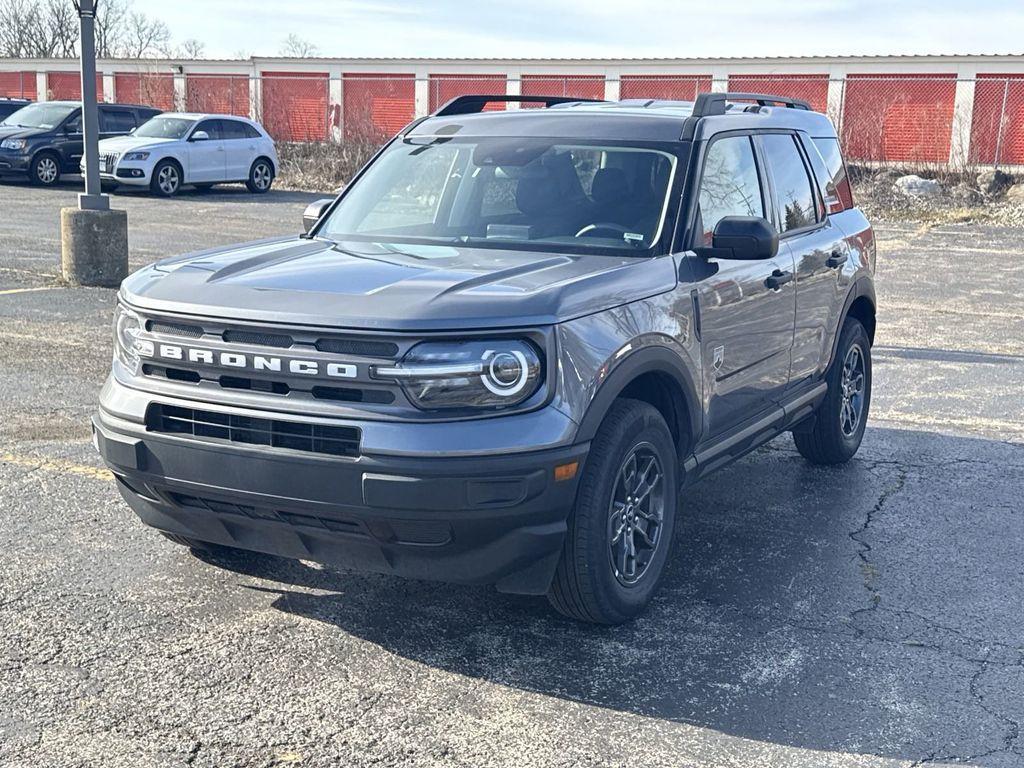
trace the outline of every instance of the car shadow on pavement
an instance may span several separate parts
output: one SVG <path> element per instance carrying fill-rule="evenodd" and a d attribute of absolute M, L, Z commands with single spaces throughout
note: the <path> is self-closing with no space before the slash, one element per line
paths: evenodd
<path fill-rule="evenodd" d="M 648 613 L 622 627 L 592 627 L 558 617 L 543 599 L 500 595 L 489 589 L 434 584 L 314 568 L 281 559 L 242 557 L 216 560 L 217 565 L 304 588 L 264 585 L 252 587 L 275 595 L 275 609 L 329 624 L 400 656 L 436 668 L 518 689 L 786 746 L 911 759 L 932 755 L 967 758 L 988 766 L 985 755 L 1011 756 L 1024 693 L 1024 618 L 1018 608 L 1024 589 L 1024 518 L 1011 475 L 1024 472 L 1024 450 L 1020 445 L 906 430 L 871 428 L 856 460 L 837 468 L 812 467 L 798 456 L 785 437 L 685 492 L 671 571 Z"/>

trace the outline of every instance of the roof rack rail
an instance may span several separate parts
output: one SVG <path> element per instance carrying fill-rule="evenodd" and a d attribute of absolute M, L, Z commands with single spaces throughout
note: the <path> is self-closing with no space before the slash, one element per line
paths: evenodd
<path fill-rule="evenodd" d="M 726 103 L 732 101 L 752 101 L 761 106 L 776 104 L 786 107 L 811 111 L 811 106 L 806 100 L 767 94 L 739 92 L 727 92 L 723 93 L 702 93 L 698 95 L 694 103 L 692 115 L 698 117 L 726 114 Z"/>
<path fill-rule="evenodd" d="M 600 102 L 604 100 L 561 96 L 533 96 L 500 94 L 502 95 L 488 95 L 473 94 L 459 96 L 452 99 L 439 108 L 433 116 L 446 116 L 477 113 L 482 112 L 487 103 L 501 102 L 532 103 L 541 104 L 545 107 L 549 107 L 559 104 L 581 102 Z"/>

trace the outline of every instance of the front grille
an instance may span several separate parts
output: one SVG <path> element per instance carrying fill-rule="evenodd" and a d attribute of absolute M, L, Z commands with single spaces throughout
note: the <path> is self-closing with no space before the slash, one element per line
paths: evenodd
<path fill-rule="evenodd" d="M 293 337 L 287 335 L 237 330 L 226 330 L 221 337 L 227 342 L 281 348 L 288 348 L 294 345 Z"/>
<path fill-rule="evenodd" d="M 361 434 L 359 428 L 305 423 L 273 419 L 243 416 L 211 411 L 159 404 L 153 404 L 147 411 L 147 428 L 152 432 L 190 436 L 200 440 L 262 446 L 337 456 L 358 456 Z"/>
<path fill-rule="evenodd" d="M 204 333 L 204 329 L 199 326 L 187 324 L 164 321 L 150 320 L 147 325 L 148 330 L 153 333 L 191 338 L 198 338 L 202 337 Z"/>
<path fill-rule="evenodd" d="M 105 169 L 107 173 L 113 172 L 115 166 L 119 157 L 119 153 L 109 153 L 101 156 L 104 162 Z"/>
<path fill-rule="evenodd" d="M 388 358 L 396 356 L 399 349 L 397 344 L 390 342 L 347 339 L 323 338 L 316 341 L 315 348 L 320 351 L 346 355 L 355 355 L 369 357 L 379 357 Z"/>

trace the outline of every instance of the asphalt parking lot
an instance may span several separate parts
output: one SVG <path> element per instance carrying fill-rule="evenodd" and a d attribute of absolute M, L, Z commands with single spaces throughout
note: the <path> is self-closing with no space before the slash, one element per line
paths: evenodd
<path fill-rule="evenodd" d="M 113 291 L 59 286 L 58 207 L 73 204 L 77 189 L 0 184 L 0 695 L 0 765 L 7 766 L 677 766 L 894 766 L 964 764 L 1002 768 L 1024 765 L 1024 280 L 1024 230 L 965 225 L 880 225 L 874 412 L 857 459 L 836 470 L 810 467 L 784 436 L 686 493 L 671 572 L 651 611 L 630 626 L 600 629 L 566 622 L 540 600 L 499 595 L 491 591 L 348 573 L 255 556 L 207 563 L 143 527 L 120 500 L 90 443 L 88 422 L 109 363 Z M 318 196 L 276 191 L 258 198 L 228 187 L 163 202 L 136 193 L 113 198 L 130 213 L 132 267 L 182 251 L 298 230 L 303 206 Z"/>

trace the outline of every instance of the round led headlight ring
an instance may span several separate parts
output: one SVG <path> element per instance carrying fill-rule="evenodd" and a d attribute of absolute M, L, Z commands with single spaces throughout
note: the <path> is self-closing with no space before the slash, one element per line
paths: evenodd
<path fill-rule="evenodd" d="M 505 397 L 510 397 L 519 393 L 526 385 L 529 378 L 529 372 L 528 363 L 524 354 L 518 350 L 502 351 L 487 350 L 482 356 L 487 366 L 481 378 L 484 385 L 491 393 Z"/>

